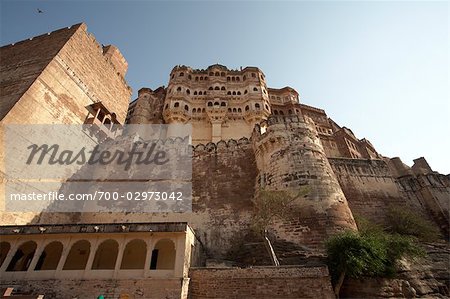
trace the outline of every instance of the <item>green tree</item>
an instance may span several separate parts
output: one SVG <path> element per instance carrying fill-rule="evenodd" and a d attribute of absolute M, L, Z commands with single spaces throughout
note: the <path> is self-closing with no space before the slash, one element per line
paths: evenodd
<path fill-rule="evenodd" d="M 398 261 L 403 257 L 407 257 L 423 256 L 424 252 L 414 241 L 412 238 L 396 234 L 392 235 L 378 229 L 366 229 L 361 232 L 349 231 L 340 233 L 329 239 L 326 244 L 328 259 L 328 263 L 334 286 L 335 297 L 339 297 L 340 289 L 344 281 L 345 277 L 358 278 L 363 276 L 382 277 L 391 277 L 395 275 Z"/>

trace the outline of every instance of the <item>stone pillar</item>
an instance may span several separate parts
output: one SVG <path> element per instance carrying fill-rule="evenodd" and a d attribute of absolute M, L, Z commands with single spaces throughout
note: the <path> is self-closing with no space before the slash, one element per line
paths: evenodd
<path fill-rule="evenodd" d="M 19 239 L 15 239 L 14 242 L 9 242 L 11 247 L 3 263 L 0 268 L 0 273 L 3 272 L 5 272 L 8 266 L 16 252 L 19 246 Z"/>

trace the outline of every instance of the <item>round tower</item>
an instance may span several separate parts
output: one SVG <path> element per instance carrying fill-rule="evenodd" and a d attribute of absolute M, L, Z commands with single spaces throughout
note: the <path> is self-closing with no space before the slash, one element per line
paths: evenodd
<path fill-rule="evenodd" d="M 278 237 L 315 251 L 321 252 L 324 248 L 324 241 L 336 232 L 348 229 L 356 229 L 356 225 L 346 199 L 336 177 L 331 168 L 323 149 L 312 120 L 297 115 L 289 116 L 272 116 L 266 121 L 257 126 L 252 136 L 252 140 L 259 172 L 257 184 L 260 189 L 271 191 L 290 191 L 296 199 L 292 202 L 290 208 L 294 213 L 289 219 L 279 219 L 272 226 Z"/>

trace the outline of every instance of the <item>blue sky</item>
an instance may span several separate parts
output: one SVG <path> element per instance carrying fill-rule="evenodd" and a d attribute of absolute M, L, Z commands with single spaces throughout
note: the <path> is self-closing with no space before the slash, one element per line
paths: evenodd
<path fill-rule="evenodd" d="M 414 158 L 425 156 L 432 168 L 446 174 L 450 172 L 450 151 L 449 2 L 387 2 L 383 1 L 363 2 L 243 1 L 164 1 L 9 1 L 1 0 L 0 40 L 3 45 L 84 21 L 100 43 L 117 45 L 129 63 L 127 79 L 135 94 L 140 87 L 154 88 L 167 84 L 169 73 L 174 65 L 181 64 L 202 68 L 217 62 L 232 68 L 243 66 L 258 66 L 265 73 L 269 87 L 291 86 L 299 92 L 303 103 L 322 108 L 337 122 L 352 129 L 358 138 L 367 137 L 384 156 L 400 156 L 406 164 L 411 165 Z M 42 14 L 37 14 L 37 8 L 44 10 Z"/>

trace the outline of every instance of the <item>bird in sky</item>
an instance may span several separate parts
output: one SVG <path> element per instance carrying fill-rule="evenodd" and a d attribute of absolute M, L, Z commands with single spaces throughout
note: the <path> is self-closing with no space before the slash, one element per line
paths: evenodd
<path fill-rule="evenodd" d="M 38 14 L 39 13 L 43 13 L 43 11 L 38 8 L 37 9 Z"/>

